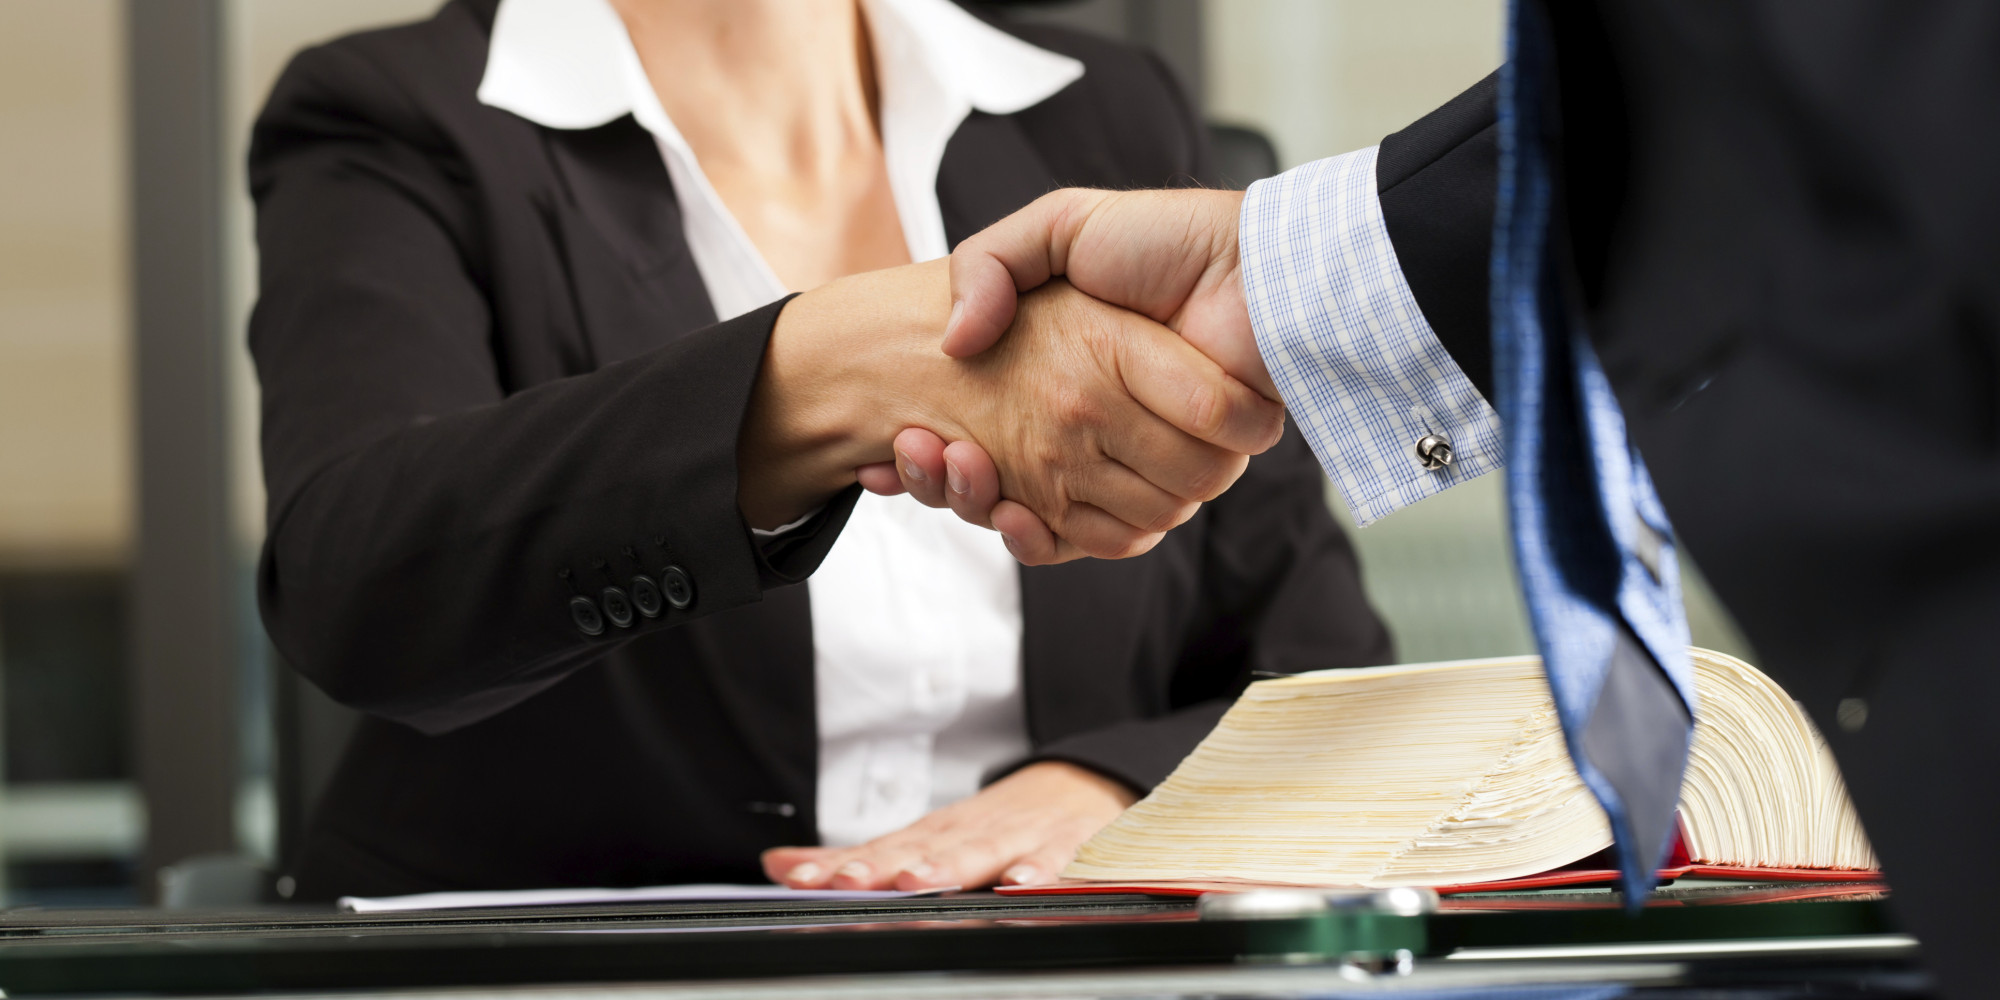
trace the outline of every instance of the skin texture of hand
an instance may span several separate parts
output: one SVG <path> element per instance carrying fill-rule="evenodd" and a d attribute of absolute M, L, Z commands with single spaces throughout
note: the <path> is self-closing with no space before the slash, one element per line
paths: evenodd
<path fill-rule="evenodd" d="M 772 527 L 797 517 L 857 477 L 857 467 L 891 457 L 890 440 L 905 427 L 925 427 L 980 448 L 995 483 L 1008 483 L 1014 499 L 1083 552 L 1104 557 L 1137 555 L 1235 481 L 1251 455 L 1272 446 L 1282 431 L 1282 408 L 1235 380 L 1169 329 L 1143 316 L 1108 305 L 1056 280 L 1022 297 L 1004 339 L 976 357 L 952 359 L 935 348 L 950 305 L 946 261 L 936 261 L 841 279 L 794 299 L 779 315 L 738 444 L 739 503 L 752 527 Z"/>
<path fill-rule="evenodd" d="M 1042 762 L 1025 767 L 968 798 L 930 813 L 912 825 L 862 845 L 847 848 L 781 847 L 764 852 L 761 863 L 771 880 L 796 888 L 916 890 L 949 886 L 973 889 L 999 884 L 1036 884 L 1051 881 L 1072 859 L 1080 846 L 1128 807 L 1136 798 L 1128 787 L 1089 770 L 1062 762 Z"/>
<path fill-rule="evenodd" d="M 1232 191 L 1192 190 L 1115 192 L 1081 189 L 1056 190 L 962 243 L 951 256 L 953 308 L 942 347 L 947 356 L 968 357 L 988 349 L 1002 337 L 1013 315 L 1018 295 L 1059 276 L 1090 296 L 1149 316 L 1178 333 L 1232 375 L 1275 401 L 1280 399 L 1252 337 L 1240 276 L 1236 234 L 1243 193 Z"/>
<path fill-rule="evenodd" d="M 1052 193 L 961 244 L 951 258 L 953 308 L 943 346 L 946 355 L 974 356 L 1002 341 L 1022 293 L 1060 276 L 1081 292 L 1159 320 L 1233 376 L 1275 402 L 1280 397 L 1255 343 L 1243 295 L 1236 239 L 1241 193 L 1218 191 L 1112 192 L 1072 189 Z M 881 493 L 907 492 L 930 506 L 951 506 L 964 520 L 1001 531 L 1015 557 L 1030 565 L 1057 562 L 1094 554 L 1019 502 L 988 454 L 975 442 L 954 438 L 937 428 L 916 425 L 897 436 L 895 465 L 857 470 L 862 485 Z"/>

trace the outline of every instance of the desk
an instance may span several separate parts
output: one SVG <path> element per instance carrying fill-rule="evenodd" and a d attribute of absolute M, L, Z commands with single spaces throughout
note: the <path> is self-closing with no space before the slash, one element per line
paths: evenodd
<path fill-rule="evenodd" d="M 1686 989 L 1730 986 L 1732 999 L 1824 995 L 1880 998 L 1921 996 L 1913 942 L 1896 934 L 1871 893 L 1804 901 L 1732 902 L 1744 889 L 1664 889 L 1635 920 L 1604 893 L 1535 893 L 1451 901 L 1436 913 L 1403 915 L 1362 909 L 1280 919 L 1202 919 L 1191 900 L 1132 896 L 1002 898 L 987 894 L 857 902 L 729 902 L 356 915 L 293 908 L 231 913 L 36 911 L 0 913 L 0 985 L 11 998 L 47 994 L 311 994 L 336 990 L 391 995 L 463 996 L 468 987 L 525 1000 L 547 997 L 784 998 L 828 996 L 891 1000 L 939 997 L 1340 996 L 1388 992 L 1472 998 L 1502 987 L 1551 986 L 1551 997 L 1687 997 Z"/>

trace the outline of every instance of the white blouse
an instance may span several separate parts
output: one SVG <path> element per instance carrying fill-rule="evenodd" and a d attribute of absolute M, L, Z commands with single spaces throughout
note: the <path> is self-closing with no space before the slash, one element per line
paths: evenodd
<path fill-rule="evenodd" d="M 1018 569 L 996 535 L 913 501 L 864 494 L 831 552 L 810 581 L 818 737 L 817 817 L 821 841 L 832 846 L 859 843 L 906 826 L 928 811 L 976 793 L 983 773 L 1023 757 L 1029 749 L 1021 684 L 1022 617 Z M 720 320 L 741 315 L 789 294 L 708 181 L 687 143 L 663 109 L 620 19 L 607 0 L 503 0 L 497 13 L 479 100 L 550 128 L 595 128 L 629 113 L 656 138 L 681 209 L 687 243 Z M 1082 76 L 1083 65 L 1000 32 L 945 0 L 861 0 L 877 63 L 882 139 L 890 185 L 912 261 L 933 260 L 950 252 L 936 195 L 937 175 L 946 144 L 971 110 L 1007 115 L 1041 102 Z"/>

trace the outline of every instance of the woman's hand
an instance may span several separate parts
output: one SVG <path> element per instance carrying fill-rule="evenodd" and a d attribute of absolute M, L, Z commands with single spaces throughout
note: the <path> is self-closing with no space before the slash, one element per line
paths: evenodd
<path fill-rule="evenodd" d="M 997 884 L 1034 884 L 1052 881 L 1086 840 L 1118 816 L 1137 798 L 1128 787 L 1087 769 L 1061 762 L 1043 762 L 1029 765 L 964 800 L 932 812 L 909 827 L 850 848 L 782 847 L 766 851 L 761 858 L 767 877 L 794 888 L 917 890 L 948 886 L 975 889 Z"/>

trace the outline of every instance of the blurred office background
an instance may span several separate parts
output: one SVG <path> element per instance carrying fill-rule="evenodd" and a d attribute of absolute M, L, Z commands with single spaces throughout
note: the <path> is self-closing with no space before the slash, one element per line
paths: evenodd
<path fill-rule="evenodd" d="M 288 819 L 280 788 L 304 780 L 273 734 L 301 724 L 256 620 L 251 580 L 262 521 L 255 388 L 241 334 L 254 291 L 255 256 L 241 166 L 249 123 L 288 56 L 301 46 L 359 28 L 427 16 L 434 0 L 9 0 L 0 6 L 0 769 L 0 897 L 7 905 L 136 902 L 155 897 L 158 866 L 208 851 L 271 863 Z M 1006 6 L 1004 16 L 1065 23 L 1155 46 L 1183 76 L 1211 119 L 1268 136 L 1282 167 L 1372 144 L 1489 72 L 1500 62 L 1502 0 L 1079 0 Z M 1512 580 L 1495 476 L 1402 512 L 1358 535 L 1373 596 L 1394 626 L 1402 656 L 1410 660 L 1523 653 L 1531 646 Z M 1697 642 L 1740 652 L 1743 645 L 1697 582 L 1690 601 Z"/>

